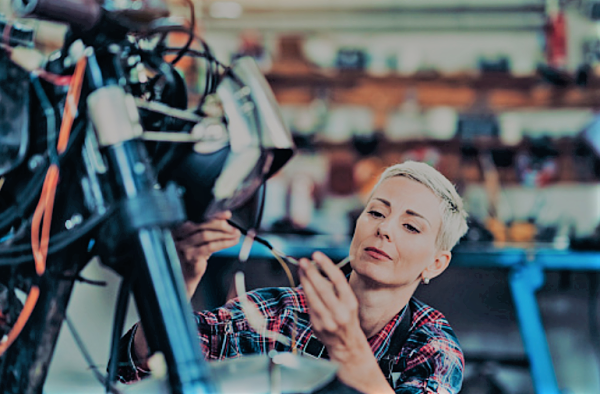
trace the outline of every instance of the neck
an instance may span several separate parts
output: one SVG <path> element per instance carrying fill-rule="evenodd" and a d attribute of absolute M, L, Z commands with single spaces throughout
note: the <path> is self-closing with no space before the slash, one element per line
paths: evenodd
<path fill-rule="evenodd" d="M 353 271 L 350 277 L 350 284 L 358 300 L 358 310 L 361 327 L 367 338 L 369 338 L 379 332 L 395 315 L 399 313 L 409 301 L 417 287 L 418 283 L 400 287 L 382 287 L 366 281 Z"/>

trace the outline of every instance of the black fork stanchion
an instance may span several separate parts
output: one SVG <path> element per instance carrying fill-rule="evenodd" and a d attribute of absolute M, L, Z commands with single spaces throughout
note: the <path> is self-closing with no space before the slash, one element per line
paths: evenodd
<path fill-rule="evenodd" d="M 121 86 L 105 82 L 118 80 L 118 70 L 108 70 L 109 66 L 119 64 L 115 60 L 118 54 L 106 54 L 106 60 L 88 53 L 88 78 L 93 90 L 87 98 L 88 112 L 94 126 L 100 146 L 106 161 L 107 173 L 103 176 L 109 180 L 112 199 L 118 208 L 118 214 L 99 239 L 99 248 L 106 249 L 100 255 L 111 256 L 110 265 L 123 275 L 133 275 L 133 293 L 151 353 L 162 352 L 167 363 L 170 388 L 173 394 L 195 394 L 216 392 L 208 377 L 208 369 L 203 359 L 191 309 L 184 292 L 184 283 L 175 246 L 169 229 L 172 225 L 185 219 L 185 212 L 180 197 L 174 188 L 161 189 L 157 186 L 156 177 L 149 161 L 145 143 L 139 139 L 142 129 L 133 97 L 127 94 Z M 98 61 L 102 61 L 102 67 L 98 67 Z"/>

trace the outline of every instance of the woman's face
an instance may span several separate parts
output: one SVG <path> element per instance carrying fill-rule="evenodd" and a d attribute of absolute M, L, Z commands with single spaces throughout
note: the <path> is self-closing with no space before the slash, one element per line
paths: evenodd
<path fill-rule="evenodd" d="M 353 258 L 351 265 L 357 275 L 380 286 L 402 287 L 412 284 L 416 287 L 424 271 L 439 259 L 449 258 L 449 252 L 441 252 L 436 248 L 435 241 L 441 226 L 442 218 L 440 208 L 441 201 L 432 191 L 422 184 L 405 177 L 396 176 L 383 181 L 375 190 L 365 209 L 358 218 L 354 235 L 350 248 L 350 254 Z"/>

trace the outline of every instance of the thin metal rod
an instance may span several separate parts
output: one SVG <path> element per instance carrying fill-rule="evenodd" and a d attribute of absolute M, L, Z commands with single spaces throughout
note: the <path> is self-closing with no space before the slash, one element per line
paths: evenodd
<path fill-rule="evenodd" d="M 97 366 L 87 348 L 84 342 L 75 327 L 68 315 L 65 319 L 66 324 L 74 339 L 83 357 L 94 375 L 101 385 L 106 386 L 107 382 L 107 378 L 99 371 Z M 122 392 L 116 388 L 113 384 L 110 384 L 110 392 L 114 394 L 121 394 Z"/>

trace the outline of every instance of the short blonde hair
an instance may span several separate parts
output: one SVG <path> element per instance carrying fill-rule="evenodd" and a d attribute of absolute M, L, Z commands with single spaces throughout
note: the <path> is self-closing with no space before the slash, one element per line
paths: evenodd
<path fill-rule="evenodd" d="M 450 181 L 438 171 L 426 163 L 410 161 L 406 161 L 389 167 L 382 173 L 379 180 L 373 189 L 369 201 L 375 190 L 381 183 L 390 178 L 399 176 L 408 178 L 422 184 L 431 190 L 434 194 L 440 198 L 441 204 L 442 223 L 436 239 L 436 246 L 441 250 L 451 250 L 468 230 L 467 220 L 468 214 L 464 207 L 462 199 Z"/>

